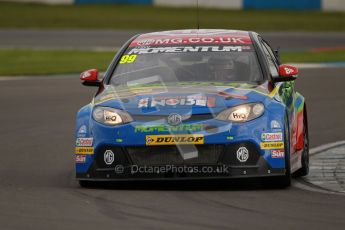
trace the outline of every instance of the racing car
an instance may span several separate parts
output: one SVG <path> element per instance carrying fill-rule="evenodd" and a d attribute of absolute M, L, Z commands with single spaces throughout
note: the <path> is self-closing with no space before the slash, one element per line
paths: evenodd
<path fill-rule="evenodd" d="M 309 170 L 309 145 L 306 101 L 303 96 L 295 90 L 295 81 L 299 72 L 296 67 L 279 63 L 279 51 L 273 50 L 267 42 L 257 33 L 248 31 L 199 29 L 201 30 L 177 30 L 139 34 L 127 41 L 117 53 L 101 80 L 97 68 L 83 72 L 80 76 L 83 85 L 98 87 L 97 91 L 91 102 L 80 109 L 77 114 L 75 155 L 76 177 L 82 187 L 97 181 L 176 180 L 185 180 L 270 177 L 277 183 L 286 187 L 290 185 L 292 176 L 306 176 Z"/>

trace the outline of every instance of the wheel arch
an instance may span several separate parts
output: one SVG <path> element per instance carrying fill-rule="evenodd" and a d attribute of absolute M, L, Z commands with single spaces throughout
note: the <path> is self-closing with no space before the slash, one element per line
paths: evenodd
<path fill-rule="evenodd" d="M 296 104 L 296 145 L 294 146 L 294 150 L 296 151 L 300 151 L 303 149 L 304 145 L 304 134 L 305 126 L 304 128 L 305 123 L 304 123 L 307 117 L 307 112 L 305 98 L 299 94 L 297 92 L 297 94 L 299 98 L 297 99 L 301 100 L 300 104 Z"/>

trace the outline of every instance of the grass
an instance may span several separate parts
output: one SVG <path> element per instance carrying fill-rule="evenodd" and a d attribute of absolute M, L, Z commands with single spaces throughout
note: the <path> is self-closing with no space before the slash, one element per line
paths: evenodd
<path fill-rule="evenodd" d="M 16 3 L 0 2 L 0 28 L 70 28 L 93 29 L 146 29 L 150 30 L 171 29 L 196 28 L 196 10 L 192 8 L 173 8 L 136 5 L 49 5 Z M 228 28 L 248 30 L 267 31 L 345 31 L 345 13 L 328 13 L 316 11 L 287 11 L 277 10 L 273 11 L 245 10 L 230 10 L 200 9 L 200 23 L 202 28 Z"/>
<path fill-rule="evenodd" d="M 87 69 L 96 68 L 101 70 L 105 70 L 111 61 L 115 54 L 115 52 L 103 52 L 81 51 L 70 50 L 66 51 L 42 50 L 0 50 L 0 76 L 9 75 L 35 75 L 56 74 L 75 73 L 79 73 Z"/>
<path fill-rule="evenodd" d="M 287 52 L 282 54 L 282 62 L 289 63 L 309 63 L 330 62 L 345 62 L 345 50 L 337 50 L 339 51 L 334 51 L 314 52 Z"/>
<path fill-rule="evenodd" d="M 76 50 L 0 50 L 0 76 L 31 75 L 63 74 L 74 73 L 79 73 L 87 69 L 96 68 L 102 71 L 106 70 L 116 52 L 74 51 Z M 290 52 L 282 54 L 282 59 L 284 63 L 313 62 L 311 63 L 320 62 L 345 62 L 345 51 L 327 51 L 325 52 Z"/>

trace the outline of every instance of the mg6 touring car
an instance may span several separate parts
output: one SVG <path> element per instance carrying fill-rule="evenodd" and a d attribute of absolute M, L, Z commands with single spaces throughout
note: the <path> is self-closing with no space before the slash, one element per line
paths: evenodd
<path fill-rule="evenodd" d="M 290 186 L 292 175 L 301 176 L 308 174 L 309 166 L 309 148 L 306 105 L 304 97 L 296 91 L 294 83 L 298 74 L 298 68 L 280 63 L 278 51 L 273 50 L 267 42 L 258 34 L 254 32 L 231 30 L 179 30 L 141 34 L 133 37 L 118 51 L 101 81 L 95 68 L 81 73 L 80 79 L 84 85 L 98 87 L 97 92 L 90 103 L 80 109 L 77 115 L 75 157 L 77 179 L 83 187 L 94 181 L 193 179 L 265 177 L 271 177 L 283 186 Z"/>

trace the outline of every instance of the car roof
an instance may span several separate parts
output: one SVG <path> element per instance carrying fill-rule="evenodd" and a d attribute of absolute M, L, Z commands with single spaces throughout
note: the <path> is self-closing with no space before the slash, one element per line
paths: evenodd
<path fill-rule="evenodd" d="M 239 45 L 244 44 L 253 44 L 252 40 L 250 36 L 250 32 L 246 31 L 236 30 L 212 29 L 190 29 L 188 30 L 180 30 L 164 31 L 148 33 L 142 34 L 138 36 L 131 42 L 130 47 L 141 46 L 152 46 L 175 45 L 189 45 L 194 44 L 198 45 L 203 44 L 215 44 L 224 45 L 229 44 L 233 45 L 235 44 Z"/>

